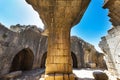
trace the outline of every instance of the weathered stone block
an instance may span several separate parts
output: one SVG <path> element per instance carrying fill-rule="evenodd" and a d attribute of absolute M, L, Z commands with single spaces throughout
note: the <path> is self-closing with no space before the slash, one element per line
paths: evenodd
<path fill-rule="evenodd" d="M 45 64 L 47 65 L 46 68 L 46 74 L 53 73 L 71 73 L 72 71 L 72 66 L 69 64 Z M 49 66 L 49 67 L 48 68 L 48 66 Z"/>
<path fill-rule="evenodd" d="M 68 74 L 64 74 L 64 80 L 69 80 L 69 75 Z"/>
<path fill-rule="evenodd" d="M 49 76 L 45 77 L 45 80 L 55 80 L 55 76 L 53 75 L 54 76 Z"/>
<path fill-rule="evenodd" d="M 63 75 L 64 74 L 55 74 L 55 80 L 64 80 Z"/>
<path fill-rule="evenodd" d="M 75 80 L 75 75 L 73 74 L 69 74 L 69 80 Z"/>
<path fill-rule="evenodd" d="M 108 80 L 108 75 L 107 77 L 106 73 L 102 72 L 93 72 L 93 77 L 94 75 L 95 80 Z"/>
<path fill-rule="evenodd" d="M 117 80 L 120 80 L 118 77 Z"/>

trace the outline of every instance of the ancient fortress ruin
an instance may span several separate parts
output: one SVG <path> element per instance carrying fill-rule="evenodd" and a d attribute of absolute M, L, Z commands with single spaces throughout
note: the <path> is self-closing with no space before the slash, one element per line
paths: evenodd
<path fill-rule="evenodd" d="M 45 36 L 41 35 L 43 31 L 35 26 L 33 25 L 23 26 L 19 25 L 11 26 L 10 30 L 9 28 L 8 30 L 4 25 L 0 24 L 0 76 L 5 75 L 12 72 L 19 71 L 23 71 L 21 72 L 28 71 L 35 69 L 44 69 L 45 67 L 45 63 L 48 51 L 47 50 L 48 40 L 47 36 Z M 71 48 L 70 51 L 72 58 L 72 63 L 73 61 L 72 67 L 78 69 L 84 68 L 101 69 L 107 69 L 106 64 L 103 58 L 104 55 L 101 53 L 97 52 L 93 45 L 92 45 L 77 37 L 73 36 L 72 36 L 70 40 L 71 44 Z"/>
<path fill-rule="evenodd" d="M 70 32 L 72 27 L 78 23 L 81 19 L 90 1 L 91 0 L 46 0 L 26 0 L 39 14 L 43 22 L 46 26 L 46 28 L 48 32 L 48 51 L 46 61 L 45 78 L 45 80 L 67 80 L 69 79 L 74 80 L 75 78 L 72 71 L 72 58 L 70 52 L 71 54 L 70 47 Z"/>
<path fill-rule="evenodd" d="M 119 44 L 120 38 L 120 13 L 120 0 L 105 0 L 104 8 L 110 9 L 109 10 L 109 15 L 111 19 L 109 20 L 111 21 L 113 26 L 111 30 L 108 31 L 108 35 L 104 37 L 102 37 L 102 41 L 99 44 L 104 53 L 104 54 L 100 53 L 95 50 L 94 46 L 77 37 L 74 36 L 70 37 L 70 31 L 72 27 L 78 23 L 81 19 L 90 2 L 90 0 L 26 0 L 26 2 L 30 4 L 39 14 L 43 22 L 46 27 L 44 31 L 43 30 L 38 28 L 34 25 L 27 25 L 29 26 L 21 25 L 14 25 L 9 29 L 7 29 L 4 25 L 0 24 L 0 80 L 33 80 L 39 80 L 41 76 L 46 80 L 75 80 L 76 78 L 72 71 L 73 68 L 79 69 L 83 68 L 100 69 L 108 69 L 109 72 L 119 80 L 120 80 L 120 42 Z M 22 75 L 24 77 L 19 78 L 18 75 Z M 30 75 L 29 78 L 26 74 Z M 103 58 L 105 55 L 105 61 Z M 29 72 L 24 72 L 26 71 L 31 71 Z M 42 76 L 39 74 L 44 74 Z M 107 78 L 103 80 L 108 80 Z M 98 80 L 102 80 L 100 79 L 95 79 Z"/>
<path fill-rule="evenodd" d="M 113 75 L 118 77 L 119 79 L 120 77 L 120 0 L 105 0 L 104 8 L 106 9 L 107 8 L 109 9 L 109 13 L 108 16 L 110 17 L 110 21 L 111 21 L 113 26 L 112 29 L 111 28 L 108 32 L 108 35 L 103 37 L 102 36 L 102 40 L 99 45 L 104 52 L 107 65 L 108 69 Z"/>

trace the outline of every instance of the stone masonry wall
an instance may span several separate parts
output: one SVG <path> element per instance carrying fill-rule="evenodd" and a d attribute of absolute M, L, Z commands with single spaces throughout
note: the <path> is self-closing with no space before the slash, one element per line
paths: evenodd
<path fill-rule="evenodd" d="M 47 37 L 41 35 L 42 30 L 33 25 L 33 26 L 25 26 L 23 27 L 20 25 L 16 25 L 11 27 L 12 31 L 6 28 L 4 25 L 0 24 L 0 75 L 5 74 L 10 72 L 10 69 L 12 65 L 12 63 L 16 55 L 25 50 L 26 51 L 27 49 L 29 53 L 30 51 L 33 55 L 34 61 L 33 59 L 32 69 L 39 68 L 40 68 L 45 65 L 45 62 L 44 62 L 46 58 L 45 56 L 47 52 Z M 102 66 L 104 62 L 103 57 L 103 54 L 101 54 L 95 50 L 94 46 L 77 37 L 73 36 L 72 38 L 71 36 L 71 53 L 76 56 L 73 56 L 75 63 L 75 67 L 78 68 L 88 68 L 86 67 L 93 68 L 106 68 Z M 29 58 L 26 60 L 30 60 Z M 20 28 L 22 27 L 22 29 Z M 103 62 L 101 62 L 102 60 Z"/>
<path fill-rule="evenodd" d="M 118 27 L 113 27 L 112 29 L 108 31 L 108 35 L 102 38 L 102 40 L 99 45 L 101 48 L 105 53 L 105 57 L 108 69 L 114 76 L 120 77 L 120 26 L 116 26 Z"/>

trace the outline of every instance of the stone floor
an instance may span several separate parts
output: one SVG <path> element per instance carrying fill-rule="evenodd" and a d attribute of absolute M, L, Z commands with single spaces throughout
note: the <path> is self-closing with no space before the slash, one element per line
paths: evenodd
<path fill-rule="evenodd" d="M 74 69 L 73 72 L 76 76 L 78 80 L 94 80 L 94 79 L 93 75 L 92 75 L 95 70 L 85 69 Z M 44 78 L 39 79 L 42 80 L 44 80 Z"/>
<path fill-rule="evenodd" d="M 39 78 L 40 78 L 42 73 L 44 73 L 44 69 L 37 69 L 29 71 L 24 71 L 21 76 L 13 80 L 39 80 Z"/>
<path fill-rule="evenodd" d="M 45 69 L 36 69 L 29 71 L 25 71 L 21 73 L 23 74 L 15 79 L 11 79 L 9 80 L 45 80 L 41 78 L 41 79 L 40 78 L 43 73 L 44 73 Z M 103 70 L 99 70 L 87 69 L 73 69 L 73 73 L 75 74 L 78 79 L 79 80 L 95 80 L 93 76 L 93 72 L 96 71 L 101 71 Z M 108 73 L 108 71 L 103 71 L 106 72 L 110 79 L 108 80 L 116 80 L 116 78 L 115 78 Z M 0 80 L 1 80 L 1 79 L 0 78 Z"/>
<path fill-rule="evenodd" d="M 95 80 L 93 76 L 93 72 L 97 71 L 101 72 L 101 71 L 106 73 L 108 75 L 109 79 L 110 80 L 117 80 L 115 76 L 113 76 L 106 70 L 99 70 L 91 69 L 87 68 L 89 69 L 81 69 L 77 70 L 79 69 L 74 69 L 73 72 L 78 78 L 78 80 Z"/>

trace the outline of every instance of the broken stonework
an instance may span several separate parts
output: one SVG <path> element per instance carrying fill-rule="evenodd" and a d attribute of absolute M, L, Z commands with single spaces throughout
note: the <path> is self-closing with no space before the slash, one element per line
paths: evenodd
<path fill-rule="evenodd" d="M 110 17 L 110 21 L 112 22 L 113 27 L 108 31 L 108 35 L 103 37 L 102 36 L 102 40 L 99 45 L 104 52 L 105 53 L 105 57 L 107 65 L 109 71 L 112 75 L 117 77 L 120 78 L 120 13 L 119 15 L 120 11 L 120 0 L 105 0 L 105 3 L 103 7 L 106 9 L 109 9 L 109 13 L 108 16 Z"/>
<path fill-rule="evenodd" d="M 33 26 L 30 26 L 22 30 L 17 32 L 15 27 L 19 28 L 17 25 L 15 26 L 14 25 L 15 31 L 12 27 L 12 31 L 6 28 L 5 26 L 1 25 L 0 26 L 0 62 L 0 76 L 1 76 L 8 73 L 15 71 L 22 70 L 20 71 L 25 71 L 38 68 L 45 68 L 45 63 L 47 52 L 47 41 L 48 41 L 46 36 L 42 36 L 41 33 L 42 30 Z M 73 68 L 79 68 L 77 69 L 86 68 L 99 68 L 104 69 L 106 68 L 105 65 L 103 58 L 104 55 L 103 54 L 96 51 L 93 45 L 92 45 L 77 37 L 73 36 L 72 38 L 71 36 L 71 54 L 73 62 Z M 91 63 L 96 65 L 94 67 L 90 66 Z"/>
<path fill-rule="evenodd" d="M 120 43 L 119 45 L 120 37 L 120 26 L 116 27 L 114 27 L 110 30 L 108 31 L 108 35 L 102 38 L 102 40 L 99 45 L 104 52 L 105 54 L 105 59 L 108 69 L 112 74 L 113 75 L 119 77 L 120 75 L 120 67 L 119 69 L 120 65 L 120 56 L 119 58 L 120 53 L 119 55 L 120 49 L 119 50 L 120 46 Z"/>
<path fill-rule="evenodd" d="M 93 77 L 94 75 L 95 80 L 108 80 L 108 75 L 107 77 L 106 73 L 98 71 L 94 71 L 96 72 L 93 72 Z"/>

